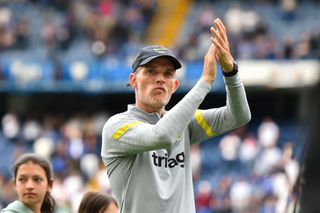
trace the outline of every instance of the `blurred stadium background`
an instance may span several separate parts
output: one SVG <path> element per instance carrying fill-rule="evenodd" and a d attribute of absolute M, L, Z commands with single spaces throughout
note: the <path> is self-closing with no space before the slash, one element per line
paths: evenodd
<path fill-rule="evenodd" d="M 292 212 L 299 197 L 296 185 L 304 160 L 303 155 L 307 137 L 310 114 L 318 107 L 311 104 L 317 91 L 313 87 L 319 82 L 320 34 L 320 2 L 316 0 L 260 0 L 256 1 L 198 0 L 46 0 L 0 0 L 0 148 L 2 156 L 0 160 L 0 209 L 16 197 L 11 182 L 10 165 L 20 153 L 32 151 L 41 153 L 49 157 L 54 167 L 55 183 L 53 194 L 58 204 L 57 213 L 76 212 L 82 194 L 89 189 L 112 194 L 105 169 L 100 160 L 101 127 L 110 115 L 125 110 L 127 103 L 134 103 L 134 93 L 126 85 L 131 64 L 139 49 L 146 44 L 161 44 L 174 50 L 184 64 L 178 75 L 182 85 L 170 103 L 169 108 L 179 101 L 198 79 L 202 69 L 202 61 L 209 45 L 209 29 L 213 19 L 219 17 L 226 24 L 233 54 L 239 64 L 241 77 L 245 85 L 252 113 L 252 121 L 246 126 L 193 147 L 192 152 L 197 213 L 220 212 L 264 212 Z M 225 104 L 225 91 L 220 72 L 211 92 L 200 108 L 217 107 Z"/>

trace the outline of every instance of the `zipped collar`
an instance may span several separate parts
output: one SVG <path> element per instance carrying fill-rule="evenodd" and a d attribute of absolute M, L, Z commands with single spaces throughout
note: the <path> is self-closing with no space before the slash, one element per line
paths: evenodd
<path fill-rule="evenodd" d="M 142 110 L 137 107 L 133 104 L 129 104 L 127 110 L 128 108 L 128 111 L 143 119 L 153 123 L 159 121 L 161 118 L 160 114 L 157 112 L 153 112 L 149 113 Z M 165 111 L 164 115 L 166 113 Z"/>

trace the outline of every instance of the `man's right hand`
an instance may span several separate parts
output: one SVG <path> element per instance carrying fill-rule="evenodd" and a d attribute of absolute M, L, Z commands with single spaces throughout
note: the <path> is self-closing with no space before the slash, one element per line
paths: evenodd
<path fill-rule="evenodd" d="M 209 83 L 211 85 L 214 81 L 216 79 L 216 75 L 217 67 L 216 58 L 217 50 L 214 44 L 211 44 L 211 45 L 209 49 L 204 58 L 204 65 L 202 74 L 201 78 L 205 81 Z"/>

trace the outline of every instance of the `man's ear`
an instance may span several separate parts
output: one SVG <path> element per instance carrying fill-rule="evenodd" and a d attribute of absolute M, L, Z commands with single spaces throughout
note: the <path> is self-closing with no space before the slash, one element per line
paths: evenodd
<path fill-rule="evenodd" d="M 132 88 L 136 88 L 136 74 L 134 73 L 130 73 L 129 79 L 129 83 Z"/>
<path fill-rule="evenodd" d="M 179 80 L 177 79 L 175 79 L 173 91 L 173 93 L 176 92 L 177 88 L 178 90 L 179 84 Z"/>

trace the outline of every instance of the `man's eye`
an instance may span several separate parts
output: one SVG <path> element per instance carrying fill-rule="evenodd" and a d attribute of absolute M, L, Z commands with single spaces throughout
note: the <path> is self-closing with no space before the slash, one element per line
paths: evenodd
<path fill-rule="evenodd" d="M 174 77 L 174 71 L 168 71 L 167 73 L 166 71 L 166 76 L 169 77 Z"/>
<path fill-rule="evenodd" d="M 146 71 L 149 73 L 154 73 L 156 71 L 152 68 L 148 68 Z"/>

